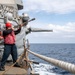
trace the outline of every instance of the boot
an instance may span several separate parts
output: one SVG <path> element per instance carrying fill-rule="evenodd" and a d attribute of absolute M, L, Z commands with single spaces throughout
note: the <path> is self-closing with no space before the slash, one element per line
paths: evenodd
<path fill-rule="evenodd" d="M 0 67 L 0 71 L 5 71 L 5 67 Z"/>

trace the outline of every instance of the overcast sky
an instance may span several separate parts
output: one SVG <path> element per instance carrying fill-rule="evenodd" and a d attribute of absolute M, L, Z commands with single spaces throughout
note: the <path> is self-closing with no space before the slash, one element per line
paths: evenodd
<path fill-rule="evenodd" d="M 47 32 L 41 33 L 32 33 L 28 35 L 27 36 L 28 40 L 29 38 L 30 43 L 75 43 L 75 0 L 23 0 L 24 9 L 21 11 L 19 11 L 19 15 L 20 14 L 23 12 L 28 13 L 30 17 L 31 18 L 35 17 L 36 19 L 36 20 L 30 23 L 29 22 L 29 26 L 39 28 L 53 29 L 53 32 L 51 33 L 52 32 L 48 33 Z"/>

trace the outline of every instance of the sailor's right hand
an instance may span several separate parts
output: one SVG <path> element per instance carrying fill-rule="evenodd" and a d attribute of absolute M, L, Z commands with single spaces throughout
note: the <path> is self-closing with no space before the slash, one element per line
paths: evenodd
<path fill-rule="evenodd" d="M 22 24 L 20 25 L 25 26 L 28 24 L 28 20 L 27 22 L 25 22 Z"/>

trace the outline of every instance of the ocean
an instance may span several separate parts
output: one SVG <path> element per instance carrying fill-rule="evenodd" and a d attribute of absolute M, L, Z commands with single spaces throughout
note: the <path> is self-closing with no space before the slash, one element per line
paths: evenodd
<path fill-rule="evenodd" d="M 67 62 L 75 64 L 75 44 L 31 44 L 30 46 L 30 50 L 39 54 L 45 55 L 45 56 L 53 58 Z M 64 70 L 49 63 L 45 61 L 40 59 L 40 58 L 33 56 L 35 55 L 29 54 L 29 58 L 32 60 L 39 62 L 39 65 L 35 64 L 33 64 L 33 67 L 35 72 L 40 74 L 41 75 L 74 75 L 69 72 Z"/>

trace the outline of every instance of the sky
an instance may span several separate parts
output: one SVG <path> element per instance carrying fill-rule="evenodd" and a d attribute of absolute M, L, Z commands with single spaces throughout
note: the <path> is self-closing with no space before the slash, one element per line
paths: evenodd
<path fill-rule="evenodd" d="M 28 40 L 29 38 L 30 43 L 75 43 L 75 0 L 22 0 L 23 2 L 24 7 L 22 11 L 21 9 L 19 12 L 20 16 L 22 13 L 26 13 L 31 17 L 29 18 L 34 18 L 35 16 L 36 20 L 34 21 L 29 23 L 28 25 L 31 27 L 40 28 L 47 29 L 51 29 L 54 31 L 52 32 L 39 32 L 35 33 L 35 32 L 32 33 L 27 35 Z"/>

